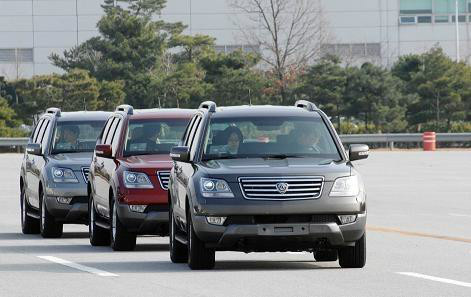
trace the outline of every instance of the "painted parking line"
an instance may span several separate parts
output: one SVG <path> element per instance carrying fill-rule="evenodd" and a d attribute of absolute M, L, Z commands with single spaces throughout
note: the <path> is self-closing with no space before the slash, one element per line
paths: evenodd
<path fill-rule="evenodd" d="M 443 278 L 432 276 L 411 272 L 396 272 L 399 274 L 414 277 L 428 280 L 438 282 L 450 284 L 465 287 L 471 288 L 471 283 L 470 283 Z"/>
<path fill-rule="evenodd" d="M 437 239 L 453 241 L 469 243 L 471 243 L 471 239 L 467 238 L 456 237 L 441 235 L 440 235 L 418 232 L 407 231 L 393 228 L 382 227 L 372 226 L 367 226 L 367 230 L 379 232 L 391 233 L 395 233 L 407 236 L 430 238 Z"/>
<path fill-rule="evenodd" d="M 52 262 L 72 268 L 82 271 L 105 277 L 115 276 L 119 275 L 115 274 L 101 270 L 86 266 L 72 262 L 71 262 L 67 260 L 52 256 L 38 256 L 38 258 Z"/>

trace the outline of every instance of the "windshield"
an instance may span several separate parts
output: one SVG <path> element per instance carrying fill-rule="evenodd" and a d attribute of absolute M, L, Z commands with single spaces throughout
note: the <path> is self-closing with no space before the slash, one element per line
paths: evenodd
<path fill-rule="evenodd" d="M 105 121 L 91 121 L 87 122 L 81 121 L 59 121 L 55 128 L 53 141 L 52 154 L 65 153 L 88 152 L 93 152 L 95 147 L 97 138 L 103 128 Z"/>
<path fill-rule="evenodd" d="M 123 155 L 126 156 L 152 154 L 169 154 L 172 147 L 177 146 L 180 141 L 188 123 L 188 120 L 182 119 L 165 119 L 163 120 L 132 120 L 130 121 L 126 135 L 126 141 Z"/>
<path fill-rule="evenodd" d="M 341 156 L 325 124 L 321 118 L 307 117 L 267 117 L 245 118 L 228 118 L 212 119 L 205 140 L 203 160 L 242 158 L 299 158 L 308 157 L 332 160 L 340 160 Z"/>

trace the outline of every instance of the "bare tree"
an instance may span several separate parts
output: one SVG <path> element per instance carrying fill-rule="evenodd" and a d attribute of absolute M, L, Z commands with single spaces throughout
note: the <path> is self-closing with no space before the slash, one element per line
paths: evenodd
<path fill-rule="evenodd" d="M 284 104 L 287 100 L 286 93 L 286 79 L 290 72 L 297 71 L 313 61 L 320 53 L 321 44 L 328 38 L 326 23 L 324 19 L 320 0 L 230 0 L 232 7 L 243 14 L 245 21 L 239 19 L 238 21 L 242 37 L 246 43 L 259 48 L 262 60 L 271 68 L 278 81 L 280 94 Z"/>

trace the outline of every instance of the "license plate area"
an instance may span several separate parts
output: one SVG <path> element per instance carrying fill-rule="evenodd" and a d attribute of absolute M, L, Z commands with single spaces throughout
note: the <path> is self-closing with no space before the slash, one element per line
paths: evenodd
<path fill-rule="evenodd" d="M 258 228 L 258 235 L 263 236 L 274 236 L 295 235 L 293 236 L 300 235 L 305 235 L 309 234 L 309 225 L 306 225 L 302 224 L 300 225 L 260 225 Z"/>

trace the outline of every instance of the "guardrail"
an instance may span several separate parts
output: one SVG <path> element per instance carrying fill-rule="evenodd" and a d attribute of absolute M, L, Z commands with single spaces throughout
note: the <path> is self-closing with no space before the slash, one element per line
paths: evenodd
<path fill-rule="evenodd" d="M 344 144 L 361 143 L 386 143 L 390 148 L 394 148 L 394 143 L 422 143 L 422 133 L 396 133 L 394 134 L 361 134 L 339 135 Z M 471 142 L 471 133 L 436 133 L 436 142 Z M 17 146 L 21 147 L 26 146 L 28 142 L 28 138 L 0 138 L 0 147 L 10 147 Z"/>

